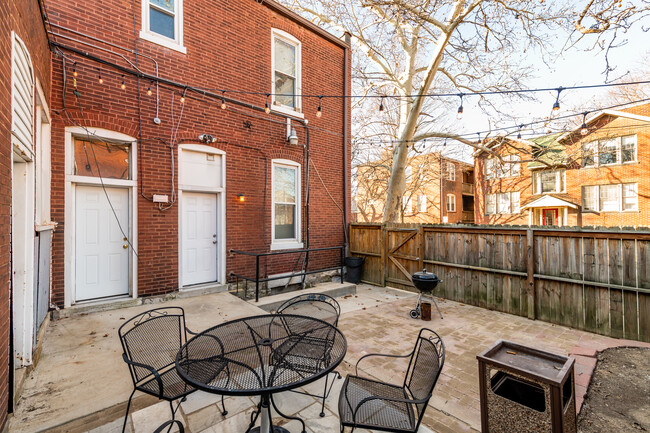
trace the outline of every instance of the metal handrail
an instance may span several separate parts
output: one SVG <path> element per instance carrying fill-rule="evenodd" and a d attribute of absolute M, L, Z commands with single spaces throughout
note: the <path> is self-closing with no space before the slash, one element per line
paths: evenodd
<path fill-rule="evenodd" d="M 291 282 L 291 279 L 296 276 L 303 276 L 340 269 L 341 283 L 343 280 L 344 251 L 344 246 L 337 247 L 329 247 L 306 249 L 266 252 L 260 253 L 230 249 L 229 254 L 238 254 L 255 257 L 256 263 L 256 267 L 255 278 L 245 276 L 231 272 L 230 275 L 242 280 L 255 282 L 255 302 L 259 302 L 259 283 L 288 278 Z M 260 278 L 260 257 L 264 257 L 287 254 L 306 253 L 307 255 L 311 252 L 324 251 L 339 250 L 340 254 L 340 266 L 308 271 L 306 270 L 299 272 L 292 272 L 290 276 L 285 275 L 276 277 L 272 277 Z M 246 297 L 246 291 L 243 296 Z"/>

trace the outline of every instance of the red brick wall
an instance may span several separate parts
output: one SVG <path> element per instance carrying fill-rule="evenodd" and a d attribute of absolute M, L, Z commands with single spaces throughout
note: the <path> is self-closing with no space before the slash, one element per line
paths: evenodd
<path fill-rule="evenodd" d="M 11 259 L 10 253 L 11 243 L 11 180 L 12 160 L 11 135 L 11 86 L 12 30 L 22 39 L 30 53 L 36 77 L 41 83 L 46 96 L 49 100 L 50 88 L 50 55 L 37 0 L 10 0 L 0 2 L 0 205 L 0 348 L 0 420 L 0 431 L 5 423 L 9 398 L 9 373 L 10 303 Z"/>
<path fill-rule="evenodd" d="M 197 87 L 271 93 L 271 28 L 278 28 L 291 34 L 302 42 L 302 90 L 304 94 L 342 94 L 344 90 L 344 49 L 254 0 L 184 1 L 184 43 L 188 54 L 183 54 L 138 38 L 138 52 L 154 57 L 158 61 L 161 77 Z M 213 146 L 226 152 L 226 250 L 268 251 L 271 239 L 271 159 L 286 158 L 302 164 L 303 181 L 307 164 L 303 159 L 303 147 L 286 145 L 286 127 L 282 118 L 230 104 L 226 110 L 221 110 L 219 101 L 188 91 L 176 144 L 197 143 L 198 134 L 207 133 L 218 138 Z M 52 144 L 52 216 L 59 224 L 54 240 L 54 301 L 61 306 L 64 301 L 64 231 L 74 229 L 65 226 L 64 203 L 64 128 L 77 123 L 121 132 L 137 138 L 140 132 L 138 121 L 137 79 L 125 76 L 126 90 L 120 90 L 121 73 L 68 52 L 68 77 L 65 112 L 54 117 Z M 323 99 L 323 117 L 316 118 L 317 99 L 303 98 L 302 106 L 310 129 L 310 247 L 339 246 L 343 244 L 343 217 L 337 205 L 343 208 L 343 105 L 350 102 L 339 98 Z M 178 287 L 178 204 L 165 212 L 159 211 L 157 205 L 138 197 L 139 295 L 144 296 L 168 292 Z M 149 81 L 141 81 L 142 109 L 142 141 L 139 157 L 138 181 L 148 198 L 155 194 L 171 194 L 171 163 L 169 147 L 157 138 L 170 141 L 172 92 L 176 92 L 174 99 L 174 117 L 177 122 L 181 107 L 179 100 L 182 90 L 161 84 L 160 111 L 161 125 L 154 124 L 155 98 L 145 95 Z M 134 46 L 131 0 L 110 0 L 102 3 L 67 0 L 47 0 L 52 22 L 100 38 L 110 38 L 111 43 L 130 48 Z M 54 87 L 53 108 L 63 110 L 63 89 L 62 58 L 57 56 L 53 60 Z M 239 256 L 228 256 L 226 272 L 255 275 L 250 260 Z M 268 273 L 291 270 L 295 257 L 268 260 Z M 61 43 L 75 46 L 129 68 L 119 57 L 60 38 Z M 77 61 L 77 83 L 84 114 L 83 118 L 73 92 L 70 61 Z M 225 94 L 230 97 L 263 107 L 266 99 L 263 95 Z M 322 260 L 315 254 L 310 261 L 313 267 L 338 261 L 338 253 Z M 152 62 L 140 56 L 139 65 L 146 73 L 154 74 Z M 139 0 L 136 4 L 136 29 L 140 32 L 141 9 Z M 305 129 L 294 120 L 301 144 L 305 142 Z M 103 86 L 98 84 L 98 66 L 102 70 Z M 236 194 L 245 194 L 246 202 L 237 202 Z M 122 52 L 126 57 L 135 62 L 133 54 Z M 83 20 L 78 17 L 83 3 Z M 280 267 L 282 263 L 292 265 L 287 269 Z M 313 166 L 324 180 L 322 184 Z"/>
<path fill-rule="evenodd" d="M 462 223 L 463 207 L 462 189 L 463 181 L 463 172 L 473 168 L 470 164 L 455 160 L 446 158 L 443 158 L 443 163 L 450 162 L 455 165 L 455 181 L 448 181 L 447 170 L 443 168 L 442 189 L 443 194 L 442 199 L 442 209 L 443 215 L 448 217 L 448 223 L 453 224 Z M 456 212 L 447 212 L 447 194 L 454 194 L 456 197 Z M 435 221 L 433 222 L 437 223 L 440 221 Z"/>

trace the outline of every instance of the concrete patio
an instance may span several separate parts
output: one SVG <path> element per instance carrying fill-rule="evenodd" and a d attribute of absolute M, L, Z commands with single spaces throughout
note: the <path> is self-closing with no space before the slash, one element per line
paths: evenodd
<path fill-rule="evenodd" d="M 350 372 L 360 357 L 369 352 L 408 353 L 420 327 L 431 327 L 443 337 L 447 352 L 445 365 L 424 418 L 420 433 L 480 431 L 479 395 L 476 354 L 501 338 L 576 358 L 576 397 L 579 410 L 595 364 L 597 351 L 616 346 L 650 346 L 644 343 L 610 338 L 448 301 L 438 300 L 445 319 L 435 316 L 431 322 L 409 319 L 408 312 L 415 304 L 415 293 L 360 284 L 352 294 L 343 295 L 340 284 L 331 284 L 311 290 L 338 291 L 342 312 L 339 324 L 348 341 L 348 351 L 344 362 L 338 369 L 343 374 Z M 26 379 L 21 400 L 9 425 L 9 431 L 24 432 L 119 432 L 121 428 L 127 400 L 133 388 L 128 370 L 122 360 L 117 330 L 124 320 L 154 306 L 147 304 L 118 310 L 81 314 L 52 321 L 45 334 L 42 353 L 38 366 Z M 226 398 L 228 414 L 224 419 L 220 412 L 219 396 L 196 392 L 180 405 L 180 416 L 189 432 L 226 433 L 243 432 L 248 424 L 256 398 Z M 255 305 L 224 292 L 190 298 L 168 300 L 163 305 L 181 306 L 186 310 L 188 328 L 200 330 L 227 320 L 264 313 L 260 306 L 272 303 L 268 298 Z M 344 381 L 337 380 L 326 406 L 326 417 L 319 418 L 320 404 L 314 398 L 292 393 L 277 394 L 275 398 L 281 410 L 288 414 L 296 414 L 305 420 L 309 433 L 338 432 L 338 390 Z M 170 416 L 168 403 L 137 393 L 126 430 L 133 432 L 150 432 Z M 363 374 L 398 383 L 402 380 L 406 363 L 392 359 L 385 362 L 369 361 L 363 365 Z M 300 432 L 299 422 L 291 421 L 283 426 L 293 432 Z M 311 391 L 322 388 L 321 381 L 309 386 Z M 276 419 L 279 425 L 286 420 Z"/>

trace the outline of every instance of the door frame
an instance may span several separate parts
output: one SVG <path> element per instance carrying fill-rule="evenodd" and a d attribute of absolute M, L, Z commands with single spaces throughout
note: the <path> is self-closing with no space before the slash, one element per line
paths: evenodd
<path fill-rule="evenodd" d="M 137 298 L 138 294 L 137 278 L 138 270 L 136 253 L 138 248 L 137 226 L 137 152 L 137 140 L 133 137 L 121 133 L 100 128 L 66 127 L 65 132 L 65 225 L 67 229 L 64 232 L 64 307 L 68 308 L 76 303 L 75 276 L 76 266 L 75 233 L 76 185 L 103 187 L 101 178 L 74 175 L 73 169 L 74 145 L 74 138 L 84 139 L 93 138 L 131 143 L 130 164 L 131 180 L 126 180 L 103 178 L 103 184 L 108 187 L 116 187 L 127 188 L 129 192 L 129 215 L 128 234 L 132 246 L 129 258 L 129 293 L 131 298 Z M 103 302 L 95 300 L 80 302 Z"/>
<path fill-rule="evenodd" d="M 226 204 L 225 198 L 226 192 L 226 152 L 210 146 L 197 144 L 183 144 L 178 146 L 178 261 L 178 284 L 179 290 L 202 288 L 224 284 L 226 280 Z M 217 253 L 217 281 L 186 286 L 181 285 L 183 281 L 182 250 L 182 237 L 183 191 L 198 193 L 211 193 L 216 195 L 217 201 L 217 207 L 216 211 L 217 223 L 218 244 Z M 183 163 L 183 150 L 216 155 L 221 156 L 221 187 L 201 187 L 182 184 L 183 175 L 182 171 Z"/>

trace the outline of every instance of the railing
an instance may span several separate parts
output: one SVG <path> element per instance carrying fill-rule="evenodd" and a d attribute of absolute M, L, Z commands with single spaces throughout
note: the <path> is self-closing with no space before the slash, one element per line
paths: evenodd
<path fill-rule="evenodd" d="M 462 214 L 462 222 L 465 223 L 474 223 L 474 212 L 472 211 L 463 211 Z"/>
<path fill-rule="evenodd" d="M 259 284 L 265 282 L 289 278 L 289 282 L 295 277 L 303 277 L 307 275 L 312 274 L 336 270 L 340 270 L 341 280 L 343 280 L 344 246 L 332 247 L 307 249 L 258 253 L 230 249 L 229 254 L 238 254 L 255 257 L 256 263 L 255 278 L 245 276 L 231 272 L 231 276 L 247 281 L 255 282 L 255 301 L 259 302 Z M 340 266 L 313 270 L 306 270 L 299 272 L 293 272 L 289 275 L 284 275 L 273 277 L 260 278 L 260 257 L 264 257 L 291 254 L 305 253 L 307 258 L 310 253 L 322 251 L 331 251 L 334 250 L 339 250 L 340 260 Z M 246 297 L 246 292 L 243 296 Z"/>
<path fill-rule="evenodd" d="M 462 186 L 462 194 L 474 195 L 474 185 L 470 183 L 463 183 Z"/>

